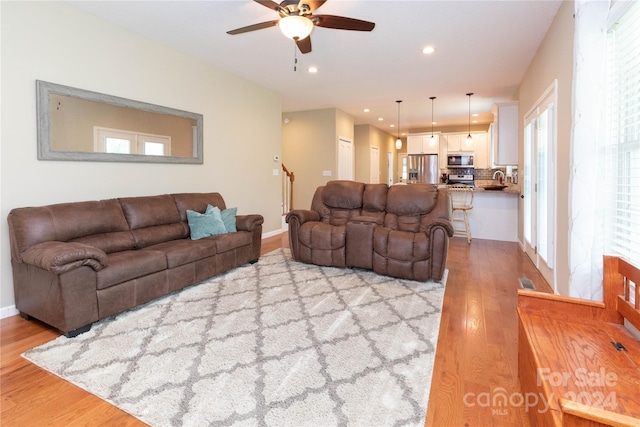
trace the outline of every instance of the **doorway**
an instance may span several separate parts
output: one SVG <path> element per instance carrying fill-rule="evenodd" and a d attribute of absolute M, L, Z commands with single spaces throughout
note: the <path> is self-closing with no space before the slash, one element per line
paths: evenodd
<path fill-rule="evenodd" d="M 545 279 L 555 291 L 556 286 L 555 273 L 556 219 L 556 204 L 555 199 L 556 179 L 556 142 L 557 136 L 556 125 L 557 81 L 548 88 L 533 108 L 525 115 L 524 122 L 523 221 L 524 250 Z"/>
<path fill-rule="evenodd" d="M 380 159 L 379 148 L 375 146 L 370 146 L 370 181 L 368 182 L 375 184 L 379 183 L 380 179 Z"/>
<path fill-rule="evenodd" d="M 353 180 L 354 178 L 353 166 L 354 162 L 354 154 L 353 141 L 344 137 L 338 137 L 338 180 Z"/>

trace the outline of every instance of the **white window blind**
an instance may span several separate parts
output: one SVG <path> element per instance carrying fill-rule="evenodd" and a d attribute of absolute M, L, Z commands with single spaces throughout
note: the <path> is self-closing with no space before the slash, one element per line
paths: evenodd
<path fill-rule="evenodd" d="M 606 199 L 605 216 L 605 253 L 623 256 L 636 265 L 640 265 L 640 2 L 633 2 L 631 7 L 622 14 L 611 27 L 608 35 L 607 82 L 607 127 L 605 165 L 605 190 L 603 195 Z"/>

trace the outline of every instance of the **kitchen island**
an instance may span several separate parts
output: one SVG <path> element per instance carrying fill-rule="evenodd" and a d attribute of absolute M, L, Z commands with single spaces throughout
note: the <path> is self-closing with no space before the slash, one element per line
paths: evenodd
<path fill-rule="evenodd" d="M 518 207 L 520 192 L 519 186 L 511 184 L 499 191 L 487 190 L 482 187 L 496 185 L 497 181 L 477 181 L 474 188 L 473 210 L 468 211 L 468 216 L 472 239 L 484 239 L 513 242 L 517 242 L 518 238 Z"/>

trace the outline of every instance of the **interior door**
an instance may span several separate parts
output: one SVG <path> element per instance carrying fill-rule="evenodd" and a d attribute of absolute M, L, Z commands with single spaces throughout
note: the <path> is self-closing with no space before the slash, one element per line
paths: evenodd
<path fill-rule="evenodd" d="M 393 158 L 393 154 L 392 152 L 388 152 L 387 161 L 387 167 L 388 173 L 387 184 L 389 185 L 393 185 L 394 183 L 394 171 Z"/>
<path fill-rule="evenodd" d="M 551 91 L 548 90 L 536 107 L 525 116 L 524 127 L 523 214 L 524 250 L 550 285 L 555 289 L 555 245 L 556 241 L 555 164 L 556 129 L 555 122 L 555 85 Z"/>
<path fill-rule="evenodd" d="M 370 146 L 370 182 L 375 184 L 379 183 L 380 178 L 380 159 L 379 148 L 375 146 Z"/>
<path fill-rule="evenodd" d="M 354 154 L 353 141 L 343 137 L 338 137 L 338 180 L 354 180 L 353 162 L 354 164 Z"/>

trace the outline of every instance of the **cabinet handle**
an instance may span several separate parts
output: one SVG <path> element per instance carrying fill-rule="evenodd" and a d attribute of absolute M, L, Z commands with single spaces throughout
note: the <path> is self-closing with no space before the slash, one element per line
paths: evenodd
<path fill-rule="evenodd" d="M 524 199 L 524 195 L 523 194 L 519 197 L 522 199 Z"/>

